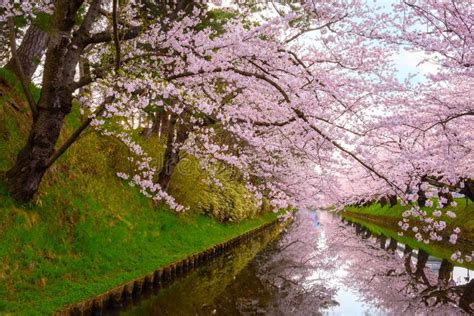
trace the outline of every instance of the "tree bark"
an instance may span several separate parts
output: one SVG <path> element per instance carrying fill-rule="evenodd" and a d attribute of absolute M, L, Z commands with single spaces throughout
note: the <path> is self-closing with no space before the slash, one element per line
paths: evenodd
<path fill-rule="evenodd" d="M 391 237 L 388 247 L 385 249 L 387 250 L 395 252 L 397 248 L 397 246 L 398 244 L 396 239 L 392 238 Z"/>
<path fill-rule="evenodd" d="M 472 179 L 465 179 L 464 182 L 464 186 L 460 191 L 461 194 L 463 194 L 472 201 L 474 201 L 474 180 Z"/>
<path fill-rule="evenodd" d="M 33 124 L 28 141 L 25 147 L 20 151 L 15 164 L 6 174 L 7 184 L 11 193 L 16 200 L 23 202 L 29 201 L 37 191 L 43 176 L 47 169 L 48 160 L 54 152 L 54 147 L 59 136 L 63 123 L 66 111 L 62 110 L 50 112 L 40 110 L 37 118 Z M 60 101 L 62 104 L 67 102 Z"/>
<path fill-rule="evenodd" d="M 418 195 L 417 203 L 419 207 L 424 207 L 426 203 L 427 199 L 425 192 L 423 190 L 419 189 L 417 193 Z"/>
<path fill-rule="evenodd" d="M 443 259 L 440 266 L 438 275 L 438 279 L 439 283 L 442 287 L 446 287 L 448 285 L 453 269 L 453 264 L 448 261 L 449 260 Z"/>
<path fill-rule="evenodd" d="M 15 164 L 6 174 L 6 180 L 8 188 L 14 198 L 19 201 L 24 202 L 30 201 L 38 189 L 44 174 L 49 166 L 49 162 L 54 153 L 54 148 L 62 129 L 65 116 L 71 111 L 73 91 L 68 87 L 73 82 L 77 63 L 85 46 L 83 39 L 87 36 L 92 25 L 99 12 L 100 6 L 100 1 L 95 1 L 91 4 L 82 24 L 78 31 L 70 38 L 71 32 L 75 23 L 76 14 L 84 0 L 58 0 L 55 5 L 54 22 L 48 45 L 45 62 L 41 95 L 38 105 L 38 114 L 35 118 L 26 144 L 18 155 Z"/>
<path fill-rule="evenodd" d="M 459 302 L 459 306 L 469 313 L 474 311 L 474 308 L 470 307 L 472 306 L 472 302 L 474 302 L 474 279 L 469 282 L 469 283 L 465 285 L 464 291 L 461 297 Z"/>
<path fill-rule="evenodd" d="M 170 113 L 167 111 L 163 111 L 161 112 L 160 112 L 157 118 L 157 119 L 158 135 L 161 137 L 165 137 L 169 134 L 170 124 L 170 119 L 169 121 Z M 159 119 L 159 123 L 158 121 Z"/>
<path fill-rule="evenodd" d="M 30 80 L 35 72 L 47 47 L 49 37 L 48 33 L 42 30 L 33 23 L 29 27 L 24 36 L 20 46 L 17 52 L 19 58 L 21 62 L 21 67 L 26 78 Z M 11 58 L 5 67 L 19 77 L 19 73 L 14 58 Z"/>
<path fill-rule="evenodd" d="M 171 177 L 176 167 L 180 160 L 179 154 L 179 150 L 173 146 L 176 144 L 181 144 L 187 139 L 188 135 L 188 131 L 185 126 L 178 123 L 176 115 L 171 115 L 169 134 L 167 138 L 167 143 L 164 157 L 162 170 L 160 172 L 158 182 L 161 187 L 164 191 L 167 191 Z M 174 139 L 174 134 L 176 130 L 176 139 Z"/>
<path fill-rule="evenodd" d="M 389 197 L 390 207 L 392 207 L 396 206 L 398 202 L 397 197 L 396 195 L 390 195 Z"/>

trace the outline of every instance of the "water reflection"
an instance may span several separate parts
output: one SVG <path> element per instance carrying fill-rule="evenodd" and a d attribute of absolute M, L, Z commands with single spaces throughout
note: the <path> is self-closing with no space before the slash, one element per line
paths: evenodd
<path fill-rule="evenodd" d="M 425 306 L 431 307 L 448 304 L 452 304 L 459 307 L 467 312 L 473 312 L 474 295 L 474 280 L 470 276 L 470 270 L 462 267 L 456 267 L 449 261 L 446 258 L 442 259 L 432 257 L 423 249 L 414 250 L 410 246 L 398 243 L 396 239 L 390 238 L 387 246 L 387 237 L 383 235 L 376 235 L 375 238 L 381 249 L 394 253 L 398 250 L 399 258 L 404 259 L 404 270 L 400 274 L 406 274 L 412 279 L 405 281 L 406 285 L 402 289 L 405 293 L 418 299 Z M 359 223 L 354 223 L 347 221 L 345 225 L 354 226 L 356 235 L 364 239 L 366 238 L 368 229 Z M 459 278 L 459 272 L 466 272 L 465 277 Z M 397 272 L 394 270 L 389 270 L 388 275 Z M 456 282 L 454 272 L 456 269 L 458 276 Z M 437 271 L 437 279 L 433 278 Z"/>
<path fill-rule="evenodd" d="M 258 239 L 245 244 L 224 256 L 180 279 L 170 286 L 128 308 L 123 314 L 140 315 L 336 315 L 466 315 L 460 306 L 467 310 L 473 301 L 473 279 L 467 274 L 473 272 L 461 267 L 455 267 L 447 260 L 432 258 L 426 251 L 413 249 L 385 236 L 375 234 L 361 225 L 343 220 L 326 212 L 299 211 L 296 215 L 295 222 L 280 239 L 269 243 L 272 238 L 264 235 Z"/>

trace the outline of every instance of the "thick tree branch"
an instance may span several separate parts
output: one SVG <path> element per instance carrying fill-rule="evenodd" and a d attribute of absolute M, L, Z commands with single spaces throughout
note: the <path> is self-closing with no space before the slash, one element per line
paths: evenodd
<path fill-rule="evenodd" d="M 105 43 L 113 41 L 113 36 L 109 31 L 105 31 L 103 32 L 97 33 L 94 35 L 88 38 L 84 41 L 86 45 L 94 44 Z M 128 40 L 136 38 L 140 33 L 141 29 L 142 31 L 142 26 L 133 26 L 135 27 L 131 27 L 126 30 L 119 32 L 119 37 L 123 40 Z"/>
<path fill-rule="evenodd" d="M 118 4 L 118 0 L 113 0 L 112 25 L 113 23 L 113 38 L 115 49 L 115 69 L 116 73 L 119 70 L 121 62 L 120 60 L 121 58 L 121 49 L 119 36 L 118 25 L 118 14 L 117 10 Z"/>
<path fill-rule="evenodd" d="M 85 120 L 82 123 L 71 135 L 55 152 L 48 161 L 45 168 L 49 168 L 58 158 L 62 156 L 71 145 L 76 142 L 84 130 L 90 125 L 94 118 L 101 115 L 105 109 L 106 105 L 113 101 L 113 97 L 107 97 L 99 106 L 94 113 Z"/>

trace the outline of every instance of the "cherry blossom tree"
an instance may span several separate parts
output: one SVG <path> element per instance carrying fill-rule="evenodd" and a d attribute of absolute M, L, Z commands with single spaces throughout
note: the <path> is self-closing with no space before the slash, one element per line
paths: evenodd
<path fill-rule="evenodd" d="M 406 203 L 431 203 L 425 194 L 440 195 L 441 207 L 450 203 L 448 192 L 468 187 L 472 177 L 472 134 L 469 129 L 472 119 L 472 60 L 471 9 L 468 3 L 402 2 L 394 7 L 396 16 L 381 12 L 359 1 L 304 2 L 293 6 L 274 6 L 275 14 L 259 17 L 243 17 L 239 10 L 225 11 L 225 19 L 218 19 L 204 3 L 181 0 L 167 7 L 147 1 L 94 1 L 56 1 L 54 6 L 43 4 L 52 16 L 52 28 L 43 69 L 42 93 L 38 104 L 29 99 L 34 119 L 29 139 L 7 176 L 8 187 L 16 199 L 27 202 L 34 195 L 45 172 L 74 142 L 83 131 L 91 125 L 103 134 L 116 137 L 130 148 L 136 167 L 135 174 L 119 173 L 121 177 L 140 187 L 143 193 L 156 200 L 165 200 L 178 210 L 182 209 L 166 191 L 171 174 L 184 152 L 198 158 L 202 168 L 210 170 L 217 163 L 238 171 L 240 178 L 257 197 L 268 196 L 276 209 L 291 205 L 296 207 L 333 204 L 340 206 L 358 202 L 398 196 Z M 126 132 L 126 124 L 134 115 L 150 110 L 166 131 L 165 167 L 160 170 L 152 166 L 146 153 Z M 421 51 L 438 63 L 439 71 L 419 85 L 398 81 L 391 59 L 400 47 Z M 88 117 L 63 145 L 55 146 L 65 118 L 71 110 L 73 100 L 77 100 Z M 4 1 L 2 7 L 3 22 L 19 15 L 34 17 L 41 3 L 36 6 L 20 5 L 12 1 Z M 411 213 L 422 214 L 416 207 Z"/>

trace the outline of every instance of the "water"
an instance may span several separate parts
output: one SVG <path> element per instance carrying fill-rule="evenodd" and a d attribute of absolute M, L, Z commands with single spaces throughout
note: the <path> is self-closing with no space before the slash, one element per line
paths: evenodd
<path fill-rule="evenodd" d="M 110 313 L 122 315 L 465 315 L 469 314 L 457 307 L 460 299 L 466 301 L 465 286 L 474 276 L 474 271 L 461 267 L 455 267 L 446 260 L 432 257 L 423 251 L 412 250 L 395 241 L 374 235 L 362 226 L 343 221 L 339 218 L 324 212 L 301 211 L 297 213 L 294 223 L 281 238 L 276 238 L 277 231 L 267 232 L 186 275 L 167 287 L 149 294 L 120 311 Z"/>

